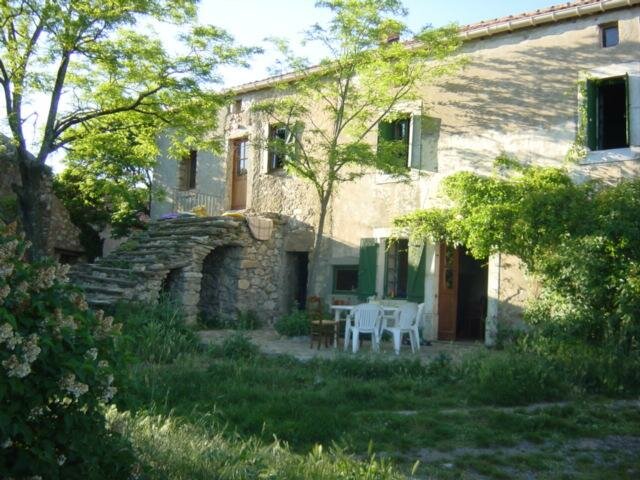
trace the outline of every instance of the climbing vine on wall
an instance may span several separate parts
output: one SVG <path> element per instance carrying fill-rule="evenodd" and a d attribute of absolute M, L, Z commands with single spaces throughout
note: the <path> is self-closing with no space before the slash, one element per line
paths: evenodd
<path fill-rule="evenodd" d="M 640 226 L 640 180 L 628 180 L 614 186 L 606 186 L 594 182 L 575 184 L 564 169 L 524 166 L 503 155 L 497 159 L 495 175 L 483 176 L 468 172 L 457 173 L 444 180 L 442 190 L 450 202 L 450 208 L 421 210 L 396 219 L 396 227 L 410 229 L 413 235 L 463 244 L 479 259 L 497 251 L 516 255 L 540 281 L 544 293 L 527 309 L 526 318 L 538 336 L 534 347 L 549 352 L 567 351 L 568 345 L 583 349 L 594 349 L 606 355 L 607 372 L 619 376 L 630 372 L 628 366 L 640 359 Z M 619 385 L 622 380 L 618 379 L 609 383 Z"/>

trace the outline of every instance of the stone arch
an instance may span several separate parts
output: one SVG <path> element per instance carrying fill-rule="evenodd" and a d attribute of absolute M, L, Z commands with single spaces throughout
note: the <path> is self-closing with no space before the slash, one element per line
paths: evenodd
<path fill-rule="evenodd" d="M 202 261 L 202 273 L 198 306 L 198 314 L 205 325 L 228 325 L 236 321 L 237 316 L 238 292 L 237 286 L 240 277 L 243 254 L 243 248 L 238 246 L 230 245 L 215 247 Z"/>
<path fill-rule="evenodd" d="M 161 298 L 163 297 L 167 297 L 173 300 L 179 300 L 179 290 L 182 278 L 182 268 L 174 268 L 169 270 L 162 280 L 159 293 Z"/>

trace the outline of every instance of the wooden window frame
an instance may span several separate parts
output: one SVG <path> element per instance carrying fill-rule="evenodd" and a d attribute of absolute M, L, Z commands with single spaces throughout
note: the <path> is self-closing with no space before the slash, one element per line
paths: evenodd
<path fill-rule="evenodd" d="M 381 141 L 404 141 L 405 146 L 403 166 L 410 170 L 411 166 L 411 146 L 413 135 L 413 115 L 407 114 L 391 121 L 381 121 L 378 130 L 378 144 L 379 146 Z M 384 132 L 388 128 L 394 129 L 390 138 L 383 138 Z M 403 138 L 400 134 L 404 125 L 406 132 L 406 136 Z"/>
<path fill-rule="evenodd" d="M 611 48 L 616 46 L 620 44 L 619 29 L 619 25 L 617 21 L 608 23 L 599 25 L 599 30 L 600 44 L 601 48 Z M 614 28 L 617 34 L 616 37 L 616 42 L 612 44 L 607 44 L 606 39 L 606 32 Z"/>
<path fill-rule="evenodd" d="M 351 264 L 347 265 L 333 265 L 332 288 L 332 294 L 345 294 L 356 295 L 358 290 L 359 265 L 355 264 Z M 337 278 L 340 271 L 350 271 L 355 272 L 356 276 L 356 282 L 355 289 L 349 290 L 337 290 Z"/>

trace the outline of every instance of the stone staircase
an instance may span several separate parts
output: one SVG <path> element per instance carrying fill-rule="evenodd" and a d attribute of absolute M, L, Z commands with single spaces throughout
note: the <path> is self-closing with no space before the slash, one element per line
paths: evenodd
<path fill-rule="evenodd" d="M 191 279 L 191 283 L 199 282 L 201 277 L 202 261 L 217 246 L 242 245 L 246 228 L 240 228 L 245 222 L 228 217 L 218 217 L 190 217 L 156 221 L 150 223 L 146 231 L 135 234 L 107 257 L 101 258 L 92 264 L 83 264 L 75 266 L 70 273 L 71 281 L 83 290 L 90 305 L 101 308 L 111 306 L 122 300 L 149 302 L 156 302 L 161 291 L 170 287 L 171 272 L 178 272 L 181 279 L 177 288 L 184 290 L 185 278 Z"/>

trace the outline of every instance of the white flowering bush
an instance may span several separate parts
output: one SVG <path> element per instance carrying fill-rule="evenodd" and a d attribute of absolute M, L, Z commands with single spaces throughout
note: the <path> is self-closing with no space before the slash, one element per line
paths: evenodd
<path fill-rule="evenodd" d="M 24 260 L 25 242 L 0 233 L 0 478 L 44 478 L 48 479 L 95 478 L 127 478 L 133 459 L 131 450 L 118 434 L 106 429 L 103 405 L 111 401 L 117 390 L 114 384 L 114 341 L 120 326 L 101 312 L 91 312 L 83 296 L 66 283 L 67 266 L 52 263 L 30 264 Z"/>

